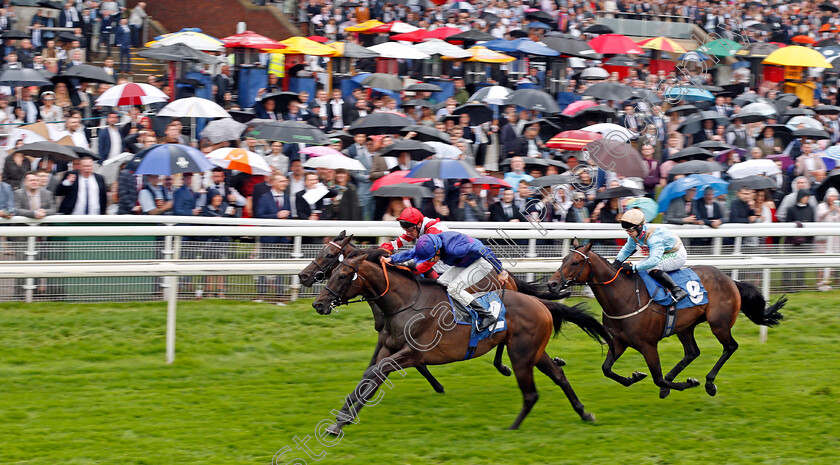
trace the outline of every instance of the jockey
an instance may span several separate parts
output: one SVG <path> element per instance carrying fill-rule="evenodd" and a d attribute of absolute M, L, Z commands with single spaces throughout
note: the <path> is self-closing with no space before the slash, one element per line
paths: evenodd
<path fill-rule="evenodd" d="M 441 223 L 439 219 L 433 219 L 425 217 L 419 210 L 413 207 L 407 207 L 398 218 L 399 225 L 405 230 L 405 233 L 390 242 L 384 243 L 379 247 L 387 249 L 392 252 L 412 242 L 419 237 L 425 234 L 439 234 L 449 229 Z"/>
<path fill-rule="evenodd" d="M 635 208 L 623 213 L 620 222 L 630 238 L 622 248 L 613 263 L 613 267 L 619 267 L 623 270 L 632 273 L 641 270 L 649 270 L 649 275 L 671 292 L 671 296 L 675 303 L 688 296 L 687 292 L 680 288 L 666 272 L 677 270 L 685 264 L 687 257 L 687 253 L 679 237 L 665 227 L 646 226 L 644 214 L 641 210 Z M 649 257 L 635 265 L 623 262 L 636 251 L 638 245 L 649 250 Z"/>
<path fill-rule="evenodd" d="M 482 331 L 495 323 L 495 318 L 490 311 L 483 308 L 467 290 L 479 282 L 494 270 L 498 275 L 498 281 L 503 288 L 509 274 L 504 270 L 501 263 L 491 250 L 478 240 L 464 234 L 453 231 L 446 231 L 439 234 L 427 234 L 420 237 L 414 248 L 393 255 L 384 260 L 398 264 L 405 264 L 416 269 L 418 274 L 429 270 L 438 260 L 452 267 L 441 275 L 438 281 L 446 287 L 451 296 L 466 307 L 473 308 L 481 318 L 481 324 L 477 326 L 477 331 Z"/>

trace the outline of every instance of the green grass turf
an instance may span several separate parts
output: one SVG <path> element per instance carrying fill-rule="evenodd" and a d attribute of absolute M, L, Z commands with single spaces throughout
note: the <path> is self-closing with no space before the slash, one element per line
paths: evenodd
<path fill-rule="evenodd" d="M 317 315 L 305 301 L 285 307 L 239 302 L 184 302 L 179 307 L 176 363 L 164 365 L 165 304 L 0 304 L 0 463 L 55 464 L 268 464 L 282 446 L 292 447 L 278 463 L 316 463 L 296 448 L 292 438 L 309 436 L 354 387 L 370 357 L 375 338 L 370 311 L 362 303 L 328 316 Z M 700 387 L 661 399 L 649 378 L 627 389 L 601 375 L 602 349 L 573 326 L 551 342 L 548 352 L 567 360 L 566 374 L 585 406 L 599 418 L 594 424 L 581 422 L 558 387 L 536 371 L 540 399 L 520 431 L 505 431 L 522 406 L 514 378 L 504 378 L 493 369 L 491 357 L 431 368 L 448 392 L 437 395 L 414 369 L 404 378 L 395 375 L 380 404 L 362 410 L 359 424 L 349 426 L 336 446 L 326 449 L 310 438 L 309 446 L 326 464 L 835 464 L 840 458 L 840 364 L 837 360 L 840 293 L 792 295 L 782 325 L 770 331 L 768 344 L 758 342 L 758 328 L 741 315 L 733 331 L 741 347 L 718 376 L 718 395 L 712 398 Z M 683 373 L 702 380 L 722 350 L 705 323 L 697 331 L 702 356 Z M 616 366 L 616 372 L 648 371 L 639 353 L 629 350 Z M 682 356 L 678 341 L 672 337 L 660 345 L 666 370 Z"/>

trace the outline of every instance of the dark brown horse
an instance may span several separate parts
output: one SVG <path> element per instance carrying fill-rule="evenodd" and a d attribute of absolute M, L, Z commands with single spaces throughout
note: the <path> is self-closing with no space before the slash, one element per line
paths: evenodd
<path fill-rule="evenodd" d="M 374 313 L 380 313 L 388 332 L 373 364 L 368 367 L 356 389 L 348 396 L 330 432 L 340 434 L 343 426 L 354 421 L 358 412 L 371 398 L 390 373 L 397 371 L 404 375 L 403 368 L 424 364 L 446 364 L 463 360 L 468 349 L 470 330 L 469 325 L 456 325 L 452 319 L 447 296 L 443 287 L 433 282 L 417 279 L 412 273 L 384 263 L 381 259 L 388 251 L 381 249 L 356 251 L 342 261 L 334 271 L 326 286 L 312 305 L 319 314 L 328 314 L 335 306 L 347 303 L 349 299 L 359 296 L 370 303 Z M 523 407 L 510 429 L 518 428 L 539 397 L 533 381 L 533 366 L 537 367 L 563 389 L 574 409 L 585 421 L 594 420 L 594 416 L 586 411 L 574 393 L 559 364 L 552 360 L 545 350 L 551 336 L 559 331 L 564 320 L 576 324 L 597 341 L 607 340 L 609 336 L 603 326 L 594 318 L 578 307 L 571 308 L 512 291 L 504 291 L 500 295 L 507 309 L 506 318 L 508 328 L 479 343 L 473 356 L 481 356 L 502 343 L 506 346 L 524 401 Z"/>
<path fill-rule="evenodd" d="M 779 312 L 788 300 L 783 296 L 770 307 L 754 285 L 733 280 L 716 268 L 708 266 L 691 267 L 697 274 L 708 293 L 708 304 L 677 310 L 674 330 L 684 349 L 684 356 L 678 364 L 663 377 L 657 347 L 666 323 L 666 308 L 652 302 L 645 286 L 638 275 L 619 271 L 591 249 L 592 244 L 580 247 L 575 239 L 573 250 L 564 258 L 560 268 L 548 281 L 549 288 L 566 288 L 570 286 L 588 284 L 603 309 L 604 323 L 613 337 L 602 369 L 605 375 L 625 386 L 629 386 L 643 379 L 647 375 L 636 371 L 628 378 L 612 372 L 612 366 L 628 347 L 638 350 L 644 357 L 656 385 L 660 387 L 660 398 L 666 397 L 671 389 L 682 390 L 700 385 L 698 380 L 689 377 L 685 382 L 673 382 L 676 376 L 700 355 L 694 336 L 694 328 L 701 323 L 708 320 L 712 332 L 723 346 L 723 353 L 706 377 L 705 389 L 711 397 L 718 392 L 714 380 L 723 365 L 739 346 L 730 333 L 740 310 L 757 325 L 776 326 L 783 317 Z"/>
<path fill-rule="evenodd" d="M 317 282 L 329 279 L 333 271 L 343 259 L 357 249 L 352 243 L 353 235 L 347 236 L 346 231 L 342 232 L 326 245 L 312 261 L 298 275 L 303 286 L 310 287 Z M 525 282 L 513 276 L 505 282 L 505 288 L 541 298 L 551 300 L 565 298 L 568 294 L 557 296 L 544 287 Z M 384 322 L 381 318 L 382 312 L 374 310 L 375 328 L 380 336 L 371 361 L 372 366 L 381 347 L 383 341 L 389 334 L 384 326 Z M 444 389 L 440 382 L 431 374 L 425 365 L 418 364 L 415 368 L 424 376 L 436 392 L 444 394 Z M 494 361 L 494 365 L 500 373 L 506 376 L 510 376 L 512 371 L 501 362 L 505 346 L 499 344 Z M 476 287 L 482 289 L 488 289 L 485 282 L 480 282 Z"/>

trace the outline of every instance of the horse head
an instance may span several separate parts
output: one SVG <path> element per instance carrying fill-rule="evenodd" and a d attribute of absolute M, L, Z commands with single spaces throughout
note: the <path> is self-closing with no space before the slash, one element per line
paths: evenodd
<path fill-rule="evenodd" d="M 590 257 L 592 241 L 585 246 L 581 247 L 576 237 L 572 243 L 573 249 L 564 258 L 559 269 L 552 275 L 547 284 L 550 291 L 556 293 L 576 284 L 585 284 L 589 280 L 592 273 L 592 265 Z"/>
<path fill-rule="evenodd" d="M 354 297 L 361 295 L 369 284 L 359 273 L 361 268 L 368 257 L 368 250 L 355 250 L 336 265 L 326 285 L 312 304 L 313 308 L 320 314 L 325 315 L 330 313 L 334 307 L 348 303 Z"/>
<path fill-rule="evenodd" d="M 326 245 L 312 261 L 311 263 L 298 274 L 302 286 L 311 287 L 316 283 L 329 278 L 332 272 L 340 262 L 346 258 L 347 254 L 356 248 L 350 243 L 354 235 L 346 236 L 346 231 L 343 231 Z"/>

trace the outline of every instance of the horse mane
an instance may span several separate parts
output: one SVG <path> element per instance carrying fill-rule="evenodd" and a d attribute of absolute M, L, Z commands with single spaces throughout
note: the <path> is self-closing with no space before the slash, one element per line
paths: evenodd
<path fill-rule="evenodd" d="M 367 248 L 358 248 L 347 257 L 350 258 L 365 254 L 365 261 L 371 262 L 378 265 L 380 263 L 380 259 L 389 255 L 392 253 L 387 249 L 376 247 L 371 247 Z M 411 280 L 417 280 L 420 284 L 429 285 L 435 285 L 442 286 L 437 280 L 418 276 L 409 270 L 403 267 L 392 266 L 388 268 L 389 272 L 396 272 Z"/>

